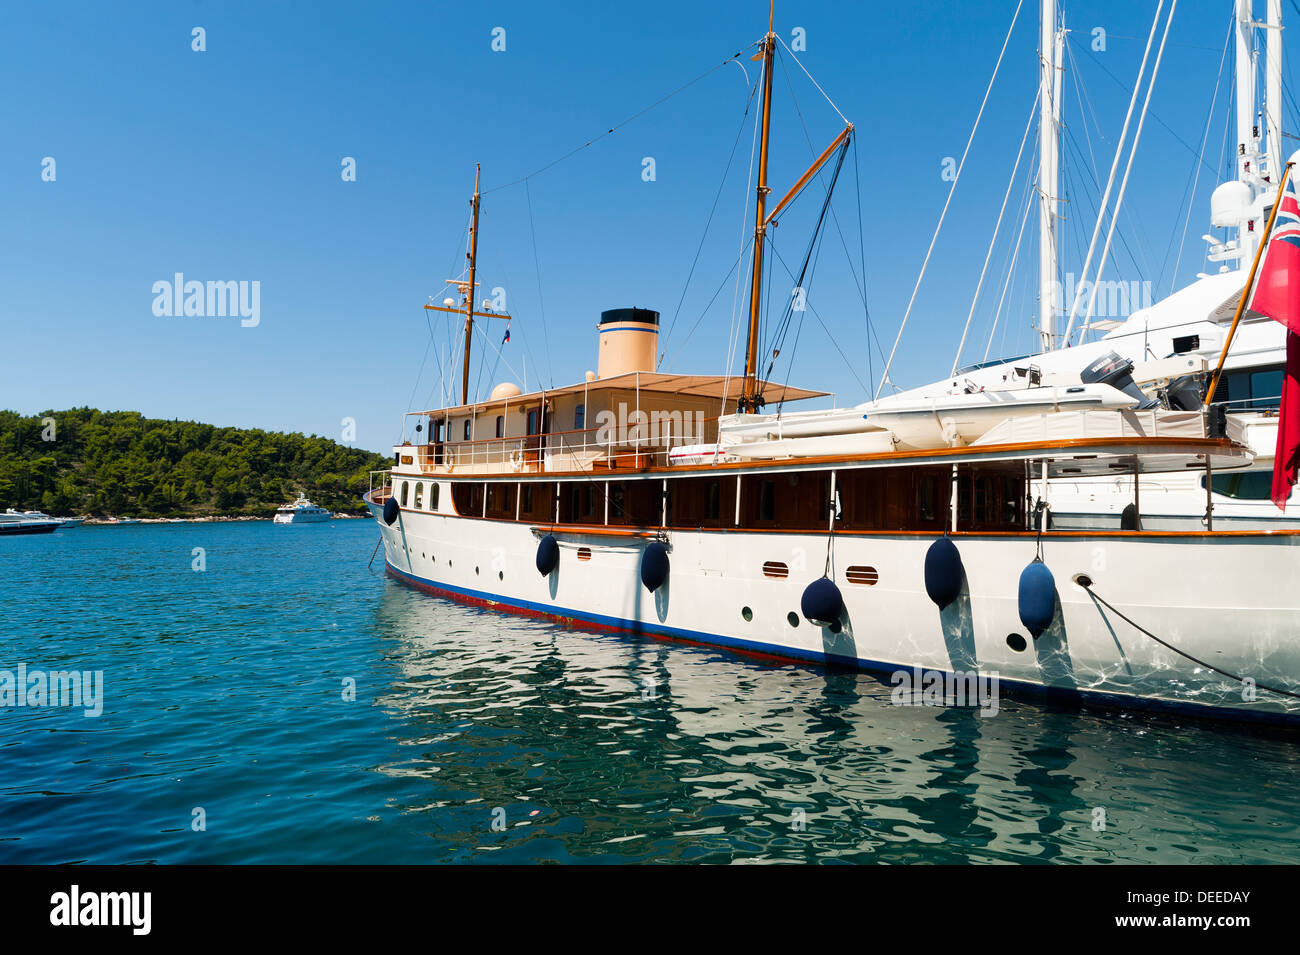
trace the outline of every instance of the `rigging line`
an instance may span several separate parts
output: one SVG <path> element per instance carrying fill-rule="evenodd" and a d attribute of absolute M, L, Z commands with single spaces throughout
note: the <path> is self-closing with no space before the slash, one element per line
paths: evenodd
<path fill-rule="evenodd" d="M 835 226 L 845 252 L 850 271 L 858 291 L 860 299 L 865 300 L 865 293 L 864 289 L 865 275 L 860 283 L 850 251 L 833 205 L 830 211 L 832 220 Z M 818 155 L 816 148 L 812 142 L 805 117 L 799 104 L 787 70 L 782 59 L 783 74 L 810 151 L 810 155 L 815 159 Z M 824 165 L 818 169 L 816 176 L 825 190 L 824 172 Z M 850 139 L 855 137 L 850 133 Z"/>
<path fill-rule="evenodd" d="M 747 245 L 741 251 L 733 262 L 730 268 L 719 284 L 713 295 L 688 332 L 686 337 L 679 346 L 666 366 L 672 367 L 693 335 L 734 272 L 743 260 L 745 252 L 751 247 Z"/>
<path fill-rule="evenodd" d="M 849 126 L 849 122 L 844 115 L 812 76 L 795 54 L 785 43 L 781 37 L 777 34 L 777 39 L 781 46 L 785 48 L 787 52 L 817 89 L 831 106 L 845 124 Z"/>
<path fill-rule="evenodd" d="M 1033 126 L 1040 98 L 1041 90 L 1034 98 L 1012 171 L 1010 175 L 996 222 L 994 231 L 989 244 L 954 361 L 950 374 L 955 375 L 960 364 L 961 356 L 973 320 L 989 265 L 1001 228 L 1008 201 L 1012 192 L 1030 130 Z"/>
<path fill-rule="evenodd" d="M 1093 126 L 1098 129 L 1100 139 L 1105 143 L 1105 137 L 1097 120 L 1095 112 L 1082 80 L 1076 59 L 1067 38 L 1066 49 L 1076 77 L 1075 88 L 1077 100 L 1080 106 L 1080 114 L 1084 117 L 1083 126 L 1088 151 L 1090 179 L 1085 181 L 1097 189 L 1100 185 L 1096 159 L 1087 122 L 1087 114 L 1083 109 L 1083 101 L 1078 99 L 1081 91 L 1093 120 Z M 1123 234 L 1119 235 L 1124 249 L 1128 254 L 1136 269 L 1140 272 L 1135 256 Z M 1130 210 L 1126 209 L 1122 212 L 1129 220 L 1129 225 L 1136 237 L 1141 238 L 1141 232 L 1136 227 Z M 1082 149 L 1077 143 L 1069 126 L 1062 125 L 1067 137 L 1079 152 L 1082 158 Z"/>
<path fill-rule="evenodd" d="M 519 376 L 519 372 L 515 369 L 509 361 L 504 358 L 504 354 L 499 345 L 492 341 L 490 337 L 483 331 L 480 323 L 475 323 L 474 328 L 479 334 L 487 345 L 496 353 L 499 362 L 504 362 L 508 370 L 514 375 Z"/>
<path fill-rule="evenodd" d="M 795 339 L 794 344 L 790 350 L 787 365 L 787 369 L 782 392 L 781 397 L 777 405 L 777 412 L 778 417 L 782 413 L 786 392 L 788 390 L 790 378 L 792 374 L 794 366 L 794 358 L 797 353 L 798 345 L 801 339 L 801 334 L 804 317 L 801 313 L 800 319 L 795 330 Z M 817 236 L 816 243 L 816 252 L 814 253 L 808 277 L 806 280 L 801 277 L 798 281 L 801 285 L 805 285 L 810 282 L 812 276 L 815 272 L 820 255 L 821 243 L 826 233 L 822 232 Z M 807 309 L 806 296 L 805 292 L 805 310 Z M 782 345 L 784 345 L 784 335 L 782 338 Z M 776 362 L 774 357 L 773 364 Z M 851 374 L 852 370 L 850 366 Z"/>
<path fill-rule="evenodd" d="M 728 392 L 739 334 L 738 315 L 740 296 L 741 272 L 737 269 L 728 339 L 728 349 L 724 372 L 722 395 L 719 413 L 720 418 L 725 411 L 726 397 Z M 754 164 L 759 135 L 760 121 L 756 114 L 752 140 L 744 207 L 742 215 L 739 246 L 740 250 L 738 258 L 743 259 L 747 246 L 752 246 L 753 239 L 746 243 L 746 228 L 751 190 L 753 186 Z M 765 57 L 764 67 L 760 72 L 759 81 L 763 80 L 767 65 Z M 750 252 L 752 257 L 753 251 L 751 247 Z"/>
<path fill-rule="evenodd" d="M 549 346 L 549 335 L 548 324 L 545 318 L 544 303 L 540 274 L 540 269 L 531 201 L 531 193 L 529 184 L 525 181 L 525 188 L 530 230 L 530 240 L 532 245 L 539 304 L 539 313 L 541 321 L 547 365 L 547 375 L 552 388 L 554 388 L 553 366 Z"/>
<path fill-rule="evenodd" d="M 1139 263 L 1123 231 L 1115 233 L 1121 249 L 1127 254 L 1129 262 L 1137 274 L 1150 273 L 1149 265 L 1144 269 Z M 1092 186 L 1093 190 L 1082 189 L 1076 194 L 1089 201 L 1088 211 L 1096 216 L 1098 205 L 1095 201 L 1098 197 L 1097 190 L 1099 183 L 1080 177 L 1080 182 L 1085 186 Z M 1076 139 L 1067 128 L 1066 135 L 1066 144 L 1073 147 L 1082 162 L 1082 152 Z M 1139 231 L 1134 227 L 1130 211 L 1126 209 L 1121 212 L 1130 220 L 1129 224 L 1135 233 Z M 1114 256 L 1111 261 L 1115 268 L 1119 268 L 1118 256 Z M 1084 242 L 1080 241 L 1078 245 L 1082 248 Z M 1079 219 L 1076 215 L 1075 220 L 1077 226 Z"/>
<path fill-rule="evenodd" d="M 812 313 L 828 336 L 833 346 L 844 361 L 846 366 L 853 376 L 864 389 L 865 394 L 870 392 L 857 374 L 850 359 L 840 347 L 834 335 L 811 302 L 806 302 L 808 310 Z M 793 279 L 793 274 L 788 264 L 777 252 L 776 257 Z"/>
<path fill-rule="evenodd" d="M 855 178 L 855 190 L 858 219 L 859 242 L 864 289 L 863 300 L 866 337 L 866 353 L 868 361 L 868 388 L 865 393 L 870 395 L 874 386 L 874 362 L 871 350 L 871 341 L 873 329 L 865 292 L 865 246 L 862 213 L 860 176 L 859 165 L 860 161 L 855 138 L 853 145 L 853 162 Z"/>
<path fill-rule="evenodd" d="M 1201 170 L 1199 163 L 1196 167 L 1196 173 L 1189 191 L 1185 191 L 1184 198 L 1187 209 L 1177 255 L 1174 260 L 1169 289 L 1169 295 L 1173 293 L 1178 271 L 1178 265 L 1181 260 L 1191 216 L 1192 207 Z M 1214 88 L 1211 105 L 1207 114 L 1200 150 L 1203 157 L 1213 121 L 1215 108 L 1223 77 L 1227 53 L 1232 37 L 1231 21 L 1221 56 L 1218 75 Z M 1170 250 L 1166 250 L 1166 261 Z M 1172 248 L 1172 234 L 1169 244 Z M 1162 273 L 1165 266 L 1162 262 Z"/>
<path fill-rule="evenodd" d="M 1082 279 L 1086 281 L 1091 271 L 1092 258 L 1109 203 L 1110 196 L 1119 163 L 1127 138 L 1128 129 L 1137 100 L 1138 93 L 1141 86 L 1151 48 L 1163 9 L 1164 0 L 1159 1 L 1141 63 L 1137 80 L 1133 88 L 1120 138 L 1116 145 L 1115 152 L 1104 193 L 1100 205 L 1092 236 L 1081 273 Z M 1072 302 L 1063 342 L 1068 345 L 1077 313 L 1080 297 L 1076 292 Z"/>
<path fill-rule="evenodd" d="M 751 86 L 750 93 L 724 173 L 715 196 L 707 221 L 675 310 L 663 339 L 665 351 L 680 313 L 717 209 L 734 161 L 735 155 L 758 88 L 756 83 Z M 662 365 L 664 351 L 659 353 L 659 364 Z"/>
<path fill-rule="evenodd" d="M 1118 211 L 1122 206 L 1128 180 L 1144 126 L 1150 100 L 1161 64 L 1167 38 L 1179 0 L 1172 0 L 1161 41 L 1146 92 L 1142 109 L 1116 202 L 1116 214 L 1112 216 L 1106 241 L 1091 290 L 1088 305 L 1081 332 L 1081 340 L 1086 333 L 1093 316 L 1093 310 L 1118 217 Z"/>
<path fill-rule="evenodd" d="M 1198 161 L 1204 161 L 1201 157 L 1197 155 L 1193 147 L 1189 144 L 1171 127 L 1158 115 L 1152 112 L 1151 117 L 1168 132 L 1190 153 L 1197 157 Z M 1083 50 L 1092 62 L 1096 65 L 1125 92 L 1130 92 L 1129 87 L 1121 80 L 1112 73 L 1088 50 Z M 1215 171 L 1210 168 L 1211 173 Z"/>
<path fill-rule="evenodd" d="M 1030 201 L 1034 191 L 1034 175 L 1027 178 L 1021 205 L 1021 225 L 1015 241 L 1011 247 L 1006 275 L 990 331 L 983 359 L 987 363 L 992 342 L 996 333 L 1008 291 L 1012 284 L 1016 270 L 1022 245 L 1023 234 L 1030 218 Z"/>
<path fill-rule="evenodd" d="M 739 60 L 762 41 L 756 41 L 745 48 L 722 61 L 671 92 L 577 147 L 528 174 L 499 186 L 481 193 L 485 195 L 513 186 L 537 176 L 589 147 L 667 101 L 733 61 Z"/>
<path fill-rule="evenodd" d="M 805 301 L 808 281 L 811 277 L 809 273 L 810 260 L 813 260 L 813 267 L 815 271 L 814 249 L 820 250 L 820 241 L 824 236 L 823 229 L 833 190 L 847 154 L 847 143 L 840 148 L 835 169 L 818 218 L 813 231 L 800 273 L 797 277 L 792 276 L 797 286 L 785 307 L 782 318 L 774 333 L 770 350 L 783 347 L 793 315 L 795 301 L 793 296 L 800 290 L 804 290 Z"/>
<path fill-rule="evenodd" d="M 1019 0 L 976 117 L 943 208 L 901 323 L 898 333 L 882 373 L 882 379 L 874 397 L 878 398 L 888 380 L 889 371 L 929 262 L 957 185 L 960 179 L 962 169 L 977 131 L 1021 9 L 1023 5 L 1023 0 Z"/>

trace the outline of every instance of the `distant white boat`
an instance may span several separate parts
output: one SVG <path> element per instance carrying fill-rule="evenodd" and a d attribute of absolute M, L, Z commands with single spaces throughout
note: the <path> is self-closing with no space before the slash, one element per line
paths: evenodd
<path fill-rule="evenodd" d="M 274 523 L 281 524 L 291 524 L 324 522 L 330 520 L 333 512 L 315 505 L 301 492 L 297 499 L 291 504 L 287 504 L 277 509 L 274 519 Z"/>
<path fill-rule="evenodd" d="M 0 515 L 0 536 L 8 536 L 12 535 L 50 533 L 59 529 L 62 525 L 60 521 L 37 512 L 27 511 L 20 511 L 10 508 Z"/>
<path fill-rule="evenodd" d="M 114 517 L 110 517 L 103 523 L 110 525 L 133 525 L 142 523 L 141 519 L 122 519 Z"/>

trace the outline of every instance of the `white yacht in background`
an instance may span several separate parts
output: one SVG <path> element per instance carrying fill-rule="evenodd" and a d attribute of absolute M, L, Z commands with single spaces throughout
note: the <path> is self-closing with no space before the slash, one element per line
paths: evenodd
<path fill-rule="evenodd" d="M 293 503 L 279 507 L 273 519 L 276 524 L 294 524 L 315 523 L 329 521 L 332 517 L 332 511 L 314 505 L 301 491 Z"/>
<path fill-rule="evenodd" d="M 10 508 L 0 515 L 0 536 L 51 533 L 59 529 L 63 525 L 60 521 L 37 512 L 25 511 L 20 511 Z"/>
<path fill-rule="evenodd" d="M 719 450 L 732 458 L 785 456 L 814 446 L 822 453 L 853 453 L 888 431 L 897 447 L 925 446 L 937 440 L 955 448 L 971 443 L 1001 416 L 1088 406 L 1199 410 L 1210 378 L 1220 361 L 1285 164 L 1281 127 L 1283 30 L 1280 0 L 1267 0 L 1267 22 L 1255 20 L 1252 0 L 1232 0 L 1236 51 L 1236 179 L 1220 184 L 1211 197 L 1210 226 L 1230 233 L 1223 241 L 1208 235 L 1207 259 L 1220 269 L 1123 319 L 1093 319 L 1095 297 L 1065 301 L 1061 293 L 1056 230 L 1059 196 L 1060 94 L 1055 89 L 1057 108 L 1042 111 L 1037 189 L 1040 203 L 1039 326 L 1044 350 L 1036 354 L 956 368 L 950 377 L 846 409 L 765 416 L 737 414 L 720 421 Z M 1215 524 L 1226 529 L 1300 528 L 1300 490 L 1292 493 L 1286 513 L 1272 505 L 1270 490 L 1285 353 L 1285 328 L 1277 322 L 1246 308 L 1224 364 L 1212 402 L 1239 423 L 1255 463 L 1230 474 L 1168 473 L 1135 479 L 1131 474 L 1053 479 L 1047 501 L 1050 525 L 1062 529 L 1202 530 Z M 1052 0 L 1045 0 L 1043 37 L 1043 85 L 1060 82 L 1063 27 L 1057 21 Z M 1265 38 L 1265 95 L 1259 103 L 1260 37 Z M 1094 341 L 1082 341 L 1088 331 L 1105 333 Z M 1085 261 L 1085 282 L 1098 287 Z M 1077 318 L 1080 344 L 1072 343 Z"/>

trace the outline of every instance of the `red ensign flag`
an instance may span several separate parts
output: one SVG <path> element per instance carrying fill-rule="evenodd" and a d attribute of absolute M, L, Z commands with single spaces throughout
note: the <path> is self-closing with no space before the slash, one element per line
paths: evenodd
<path fill-rule="evenodd" d="M 1286 364 L 1280 403 L 1271 499 L 1282 511 L 1297 479 L 1297 455 L 1300 450 L 1300 208 L 1293 183 L 1289 182 L 1276 217 L 1275 226 L 1261 266 L 1251 308 L 1274 319 L 1286 327 Z"/>

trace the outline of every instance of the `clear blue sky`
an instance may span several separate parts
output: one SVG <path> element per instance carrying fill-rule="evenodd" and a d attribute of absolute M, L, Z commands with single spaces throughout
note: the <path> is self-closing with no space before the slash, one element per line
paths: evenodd
<path fill-rule="evenodd" d="M 447 317 L 420 308 L 460 266 L 474 163 L 482 162 L 485 192 L 528 174 L 638 111 L 759 38 L 766 26 L 766 3 L 244 3 L 57 3 L 9 5 L 0 44 L 0 326 L 4 337 L 0 406 L 27 412 L 78 405 L 338 437 L 343 417 L 357 419 L 357 445 L 382 450 L 398 436 L 402 411 L 439 403 L 439 351 L 448 349 Z M 881 346 L 888 352 L 946 194 L 942 159 L 960 155 L 1016 3 L 1011 0 L 952 3 L 778 3 L 776 32 L 806 31 L 803 62 L 857 128 L 857 170 L 844 168 L 809 298 L 835 339 L 808 313 L 795 349 L 793 332 L 774 375 L 823 389 L 858 402 L 880 354 L 869 355 L 862 307 L 839 234 L 859 266 L 857 179 L 860 183 L 868 305 Z M 573 382 L 595 364 L 595 323 L 602 308 L 653 306 L 671 323 L 744 113 L 747 77 L 731 63 L 587 149 L 529 180 L 485 195 L 479 297 L 502 285 L 515 319 L 504 357 L 533 384 Z M 1200 269 L 1229 99 L 1225 72 L 1181 261 L 1174 263 L 1195 155 L 1215 88 L 1232 3 L 1183 0 L 1176 18 L 1130 188 L 1113 277 L 1184 283 Z M 947 374 L 1037 85 L 1038 4 L 1026 1 L 891 377 L 910 386 Z M 1155 3 L 1102 1 L 1064 7 L 1074 52 L 1065 107 L 1068 135 L 1064 268 L 1078 270 L 1092 221 L 1085 157 L 1091 147 L 1104 180 L 1129 93 L 1136 72 Z M 720 373 L 726 357 L 733 284 L 700 319 L 738 250 L 751 138 L 747 128 L 679 317 L 663 346 L 669 371 Z M 839 118 L 792 63 L 776 73 L 771 183 L 778 196 L 841 128 Z M 179 271 L 188 279 L 261 282 L 260 326 L 243 329 L 237 319 L 155 317 L 152 286 Z M 1010 326 L 992 353 L 1031 348 L 1037 228 L 1031 219 L 1009 301 Z M 819 201 L 811 190 L 776 233 L 782 257 L 797 269 Z M 993 295 L 986 291 L 967 358 L 983 356 Z M 1003 241 L 988 280 L 996 290 L 1005 272 Z M 487 368 L 471 377 L 486 394 L 495 356 L 487 350 Z M 1092 27 L 1107 29 L 1107 51 L 1090 51 Z M 342 157 L 356 158 L 357 182 L 341 180 Z M 1016 189 L 1006 227 L 1014 237 L 1022 193 Z M 191 51 L 193 27 L 206 29 L 206 52 Z M 43 158 L 56 159 L 56 181 L 42 181 Z M 492 51 L 493 28 L 505 28 L 506 51 Z M 656 160 L 656 181 L 642 181 L 645 156 Z M 777 291 L 791 285 L 777 264 Z"/>

